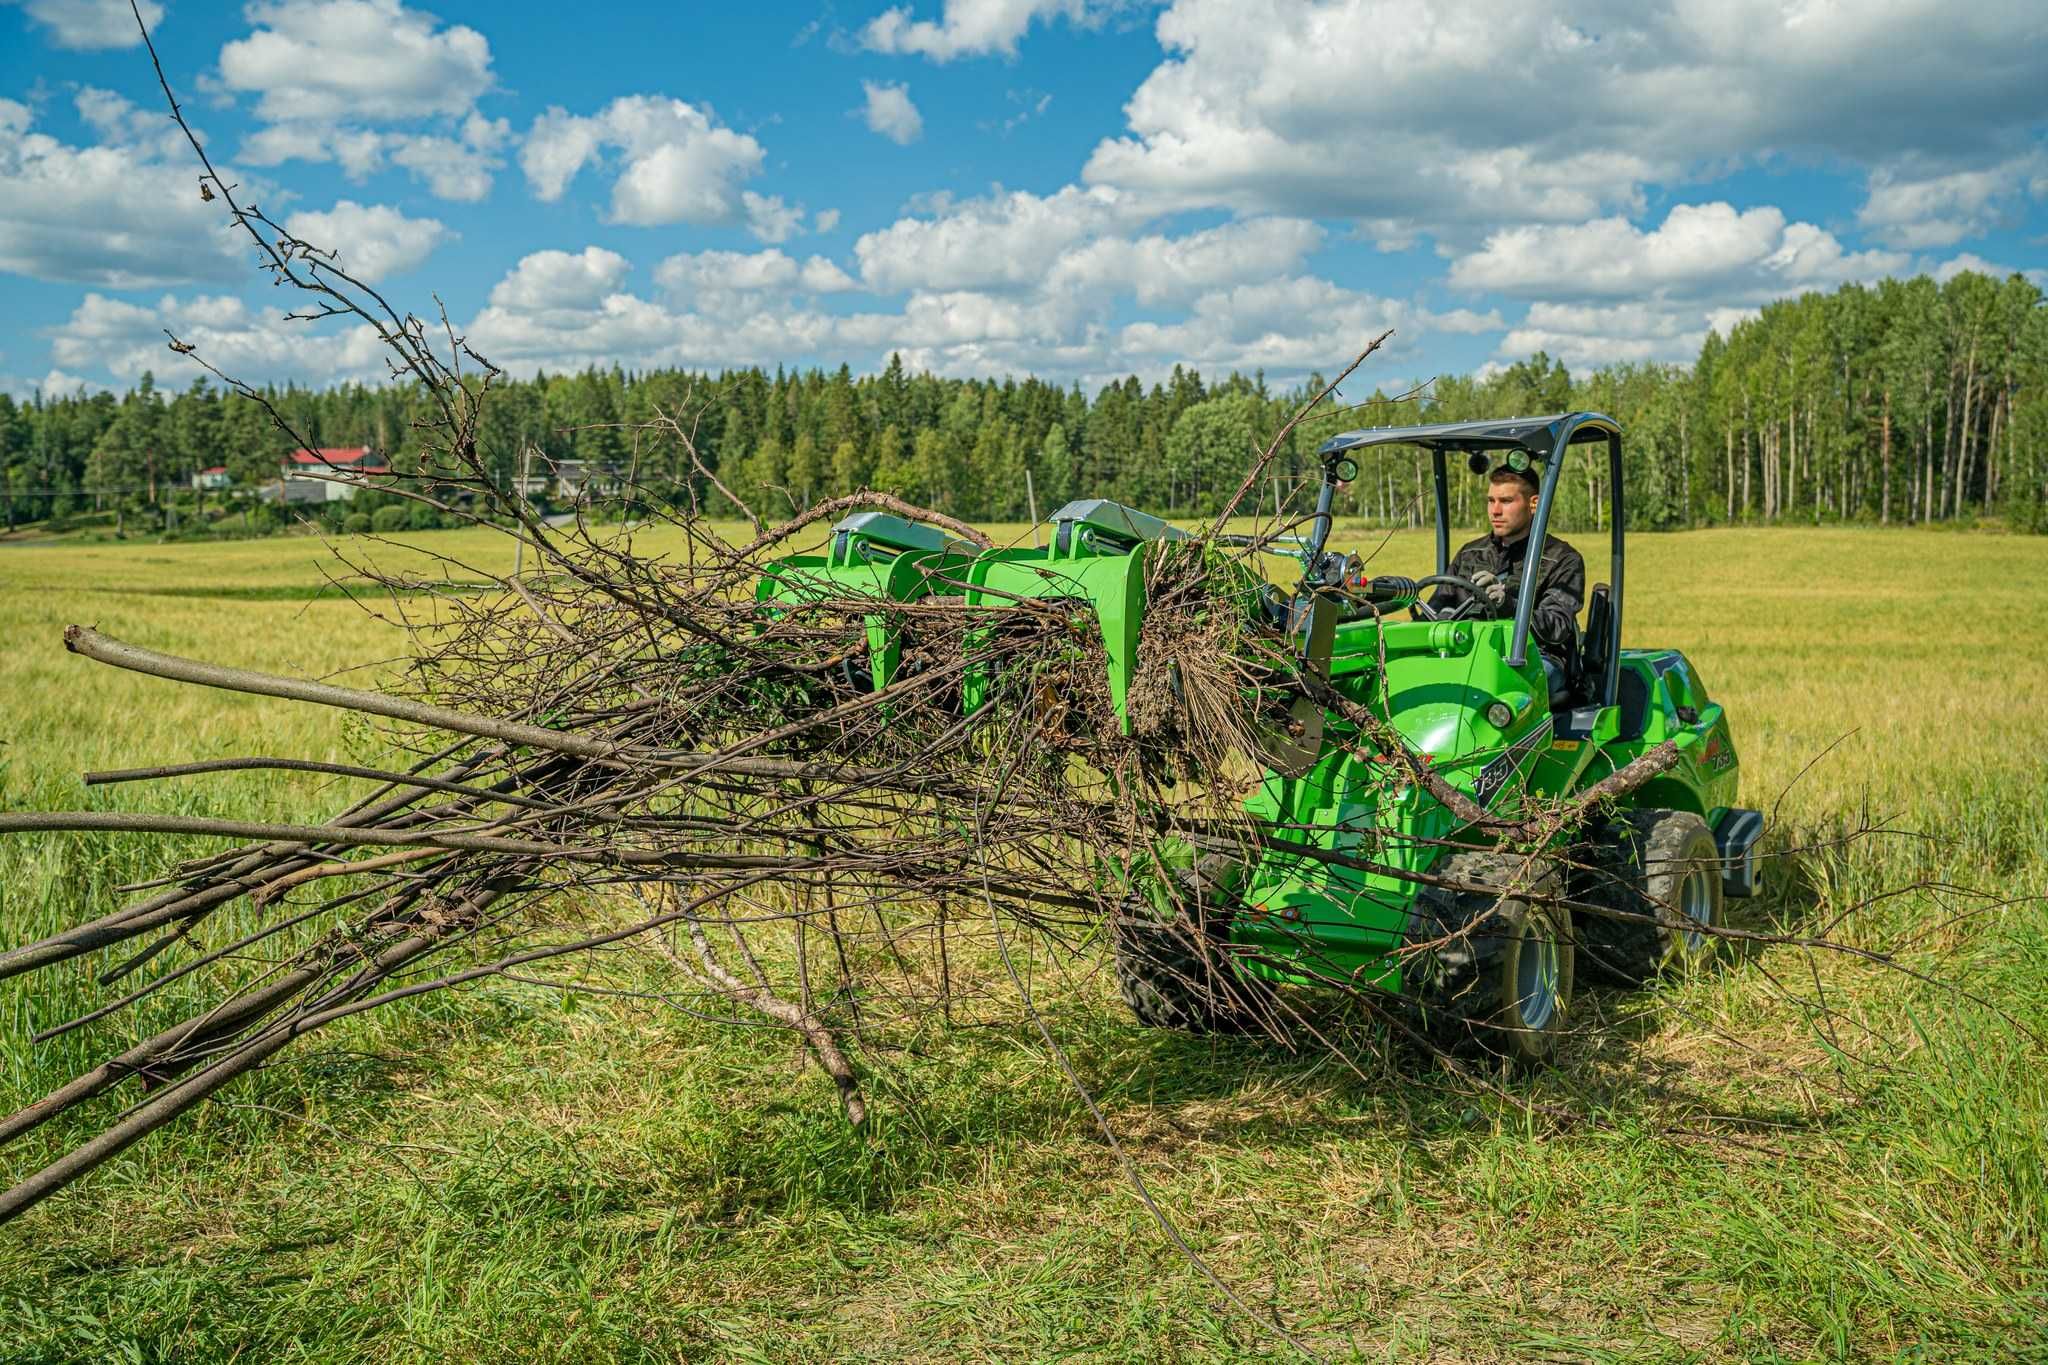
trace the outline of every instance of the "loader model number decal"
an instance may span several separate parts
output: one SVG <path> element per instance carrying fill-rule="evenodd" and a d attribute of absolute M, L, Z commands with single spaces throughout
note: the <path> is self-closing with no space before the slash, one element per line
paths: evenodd
<path fill-rule="evenodd" d="M 1546 716 L 1540 724 L 1486 765 L 1478 775 L 1473 792 L 1476 802 L 1483 808 L 1489 808 L 1528 755 L 1548 742 L 1554 728 L 1554 717 Z"/>

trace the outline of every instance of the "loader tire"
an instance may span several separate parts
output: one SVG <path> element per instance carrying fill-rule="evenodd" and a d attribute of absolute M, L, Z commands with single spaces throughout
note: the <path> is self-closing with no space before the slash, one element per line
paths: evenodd
<path fill-rule="evenodd" d="M 1254 1014 L 1247 993 L 1248 984 L 1226 963 L 1220 943 L 1201 944 L 1198 930 L 1185 920 L 1164 923 L 1135 921 L 1118 926 L 1115 948 L 1115 964 L 1119 995 L 1140 1024 L 1197 1034 L 1243 1032 L 1253 1026 Z"/>
<path fill-rule="evenodd" d="M 1569 1025 L 1576 967 L 1576 945 L 1570 919 L 1559 907 L 1533 903 L 1524 896 L 1428 887 L 1419 894 L 1413 936 L 1421 941 L 1448 940 L 1430 956 L 1434 971 L 1417 971 L 1418 995 L 1425 1008 L 1451 1024 L 1455 1032 L 1522 1067 L 1549 1065 Z M 1493 850 L 1467 850 L 1440 860 L 1431 873 L 1449 880 L 1540 893 L 1554 893 L 1560 882 L 1549 860 Z"/>
<path fill-rule="evenodd" d="M 1242 972 L 1227 944 L 1230 910 L 1217 873 L 1205 868 L 1209 875 L 1186 873 L 1174 916 L 1163 918 L 1148 906 L 1135 903 L 1114 919 L 1114 964 L 1120 997 L 1140 1024 L 1197 1034 L 1245 1032 L 1259 1027 L 1270 1014 L 1271 987 Z"/>
<path fill-rule="evenodd" d="M 1711 830 L 1699 816 L 1686 811 L 1649 809 L 1626 812 L 1603 830 L 1593 845 L 1574 897 L 1643 918 L 1619 921 L 1580 911 L 1576 919 L 1587 964 L 1601 975 L 1630 986 L 1643 984 L 1662 972 L 1696 970 L 1713 956 L 1718 939 L 1702 930 L 1723 924 L 1722 861 Z"/>

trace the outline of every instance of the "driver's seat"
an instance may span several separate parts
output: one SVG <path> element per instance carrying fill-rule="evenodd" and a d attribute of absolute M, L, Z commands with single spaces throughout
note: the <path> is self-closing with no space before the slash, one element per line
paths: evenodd
<path fill-rule="evenodd" d="M 1580 704 L 1591 704 L 1599 700 L 1615 626 L 1609 584 L 1597 583 L 1590 590 L 1582 647 L 1575 665 L 1572 691 Z"/>

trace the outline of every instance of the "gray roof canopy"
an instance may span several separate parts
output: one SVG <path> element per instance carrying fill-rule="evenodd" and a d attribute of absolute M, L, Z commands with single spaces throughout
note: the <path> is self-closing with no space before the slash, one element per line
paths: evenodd
<path fill-rule="evenodd" d="M 1569 438 L 1572 443 L 1597 440 L 1620 431 L 1619 423 L 1597 413 L 1563 413 L 1552 415 L 1412 426 L 1361 429 L 1333 436 L 1319 447 L 1318 454 L 1325 457 L 1343 452 L 1380 445 L 1411 444 L 1427 448 L 1466 451 L 1521 449 L 1539 457 L 1547 457 L 1554 447 L 1560 426 L 1576 421 Z"/>

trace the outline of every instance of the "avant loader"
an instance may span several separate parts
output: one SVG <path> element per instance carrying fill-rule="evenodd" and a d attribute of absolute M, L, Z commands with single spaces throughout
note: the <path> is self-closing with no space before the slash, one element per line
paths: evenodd
<path fill-rule="evenodd" d="M 1108 668 L 1108 699 L 1125 734 L 1146 730 L 1147 598 L 1175 557 L 1201 556 L 1250 647 L 1239 697 L 1251 742 L 1231 783 L 1256 838 L 1218 847 L 1177 828 L 1145 840 L 1105 875 L 1124 887 L 1115 956 L 1122 995 L 1140 1021 L 1195 1031 L 1242 1026 L 1271 1003 L 1274 983 L 1376 987 L 1469 1025 L 1493 1048 L 1525 1063 L 1548 1060 L 1566 1026 L 1580 969 L 1631 983 L 1708 956 L 1726 897 L 1754 894 L 1761 815 L 1736 805 L 1738 765 L 1727 718 L 1688 659 L 1674 649 L 1622 648 L 1625 552 L 1622 429 L 1607 416 L 1580 414 L 1353 431 L 1323 443 L 1317 503 L 1293 549 L 1299 580 L 1282 587 L 1250 569 L 1252 559 L 1109 500 L 1075 501 L 1053 513 L 1045 546 L 981 550 L 919 521 L 868 511 L 839 522 L 824 553 L 777 560 L 758 590 L 771 610 L 825 597 L 875 599 L 865 653 L 843 665 L 856 685 L 881 690 L 918 663 L 884 606 L 945 594 L 993 610 L 1022 601 L 1071 605 Z M 1535 579 L 1510 580 L 1513 616 L 1494 620 L 1477 586 L 1450 573 L 1450 458 L 1481 476 L 1498 460 L 1535 474 L 1541 487 L 1525 562 L 1539 563 L 1566 457 L 1605 448 L 1613 502 L 1609 581 L 1592 587 L 1578 641 L 1548 665 L 1530 631 Z M 1436 572 L 1421 579 L 1367 575 L 1357 557 L 1329 549 L 1335 497 L 1370 453 L 1383 446 L 1422 447 L 1433 458 Z M 1590 804 L 1576 799 L 1654 751 L 1652 777 Z M 968 666 L 957 683 L 960 707 L 973 711 L 985 682 Z M 1438 612 L 1424 595 L 1440 584 L 1464 589 L 1461 606 Z M 1187 703 L 1180 665 L 1165 670 L 1164 693 Z"/>

